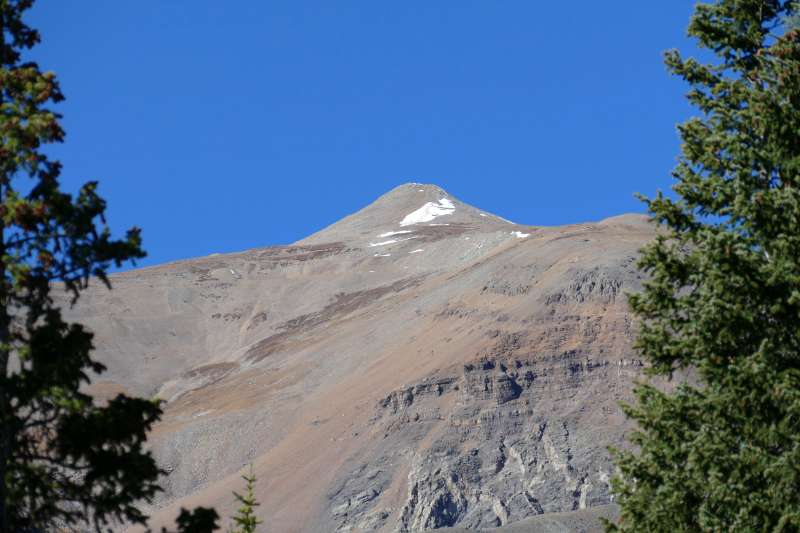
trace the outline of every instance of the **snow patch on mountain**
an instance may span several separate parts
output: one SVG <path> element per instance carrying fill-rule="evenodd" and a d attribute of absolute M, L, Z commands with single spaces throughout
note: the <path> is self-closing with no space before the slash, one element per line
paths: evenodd
<path fill-rule="evenodd" d="M 400 225 L 405 226 L 429 221 L 439 216 L 447 215 L 451 214 L 455 211 L 455 207 L 450 200 L 446 198 L 442 198 L 438 202 L 428 202 L 420 208 L 406 216 L 403 220 Z"/>
<path fill-rule="evenodd" d="M 377 236 L 381 238 L 399 234 L 410 233 L 413 231 L 411 230 L 402 230 L 398 231 L 391 231 Z"/>
<path fill-rule="evenodd" d="M 385 245 L 394 243 L 399 242 L 396 240 L 388 240 L 390 241 L 386 241 L 378 243 L 370 243 L 369 246 L 372 247 Z"/>
<path fill-rule="evenodd" d="M 385 241 L 377 243 L 370 243 L 369 246 L 370 247 L 380 246 L 404 241 L 414 239 L 418 237 L 414 236 L 413 237 L 409 237 L 405 239 L 398 239 Z"/>

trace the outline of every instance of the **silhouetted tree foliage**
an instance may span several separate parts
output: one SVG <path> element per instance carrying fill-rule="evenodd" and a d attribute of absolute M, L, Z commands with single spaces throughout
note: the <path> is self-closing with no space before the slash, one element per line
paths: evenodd
<path fill-rule="evenodd" d="M 216 522 L 219 517 L 216 511 L 213 509 L 199 507 L 191 512 L 182 507 L 180 513 L 176 520 L 178 527 L 177 531 L 180 533 L 211 533 L 216 530 L 220 529 Z M 162 528 L 162 533 L 168 533 L 167 528 Z"/>
<path fill-rule="evenodd" d="M 605 531 L 645 532 L 701 531 L 705 532 L 800 531 L 800 221 L 800 22 L 797 3 L 777 0 L 719 0 L 713 4 L 697 4 L 687 34 L 717 55 L 717 63 L 703 64 L 674 50 L 664 53 L 668 70 L 690 83 L 689 99 L 703 114 L 677 127 L 684 145 L 674 173 L 676 201 L 661 195 L 644 201 L 663 232 L 645 248 L 638 266 L 652 275 L 641 293 L 629 295 L 630 306 L 640 320 L 635 346 L 649 359 L 649 375 L 672 378 L 675 372 L 694 368 L 696 382 L 683 381 L 669 394 L 648 383 L 635 384 L 636 405 L 623 405 L 624 412 L 639 425 L 629 438 L 639 448 L 632 452 L 614 451 L 621 473 L 612 483 L 621 508 L 621 523 L 605 525 Z"/>
<path fill-rule="evenodd" d="M 42 145 L 63 141 L 64 132 L 58 122 L 60 116 L 47 107 L 64 99 L 53 72 L 42 73 L 35 63 L 21 61 L 19 54 L 39 41 L 38 33 L 24 24 L 21 17 L 33 0 L 0 0 L 0 222 L 0 411 L 0 530 L 5 533 L 86 524 L 99 530 L 118 521 L 144 523 L 146 517 L 134 504 L 151 498 L 159 488 L 155 481 L 160 473 L 150 453 L 143 449 L 146 433 L 162 413 L 157 402 L 120 395 L 99 407 L 78 388 L 89 381 L 89 374 L 103 372 L 104 366 L 91 358 L 92 334 L 80 325 L 65 323 L 51 295 L 51 282 L 60 281 L 74 304 L 92 276 L 107 285 L 106 269 L 144 256 L 138 228 L 130 230 L 122 240 L 112 239 L 103 219 L 105 203 L 96 193 L 97 183 L 87 183 L 75 197 L 58 189 L 61 165 L 41 152 Z M 211 531 L 217 513 L 200 509 L 179 517 L 180 531 Z"/>

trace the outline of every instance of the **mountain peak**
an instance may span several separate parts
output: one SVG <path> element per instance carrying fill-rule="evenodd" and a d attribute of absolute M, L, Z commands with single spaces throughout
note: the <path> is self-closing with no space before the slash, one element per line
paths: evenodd
<path fill-rule="evenodd" d="M 164 398 L 163 417 L 148 435 L 148 446 L 169 475 L 164 478 L 162 494 L 147 508 L 155 530 L 173 520 L 179 508 L 213 504 L 223 516 L 236 511 L 228 495 L 239 486 L 243 467 L 249 463 L 266 482 L 258 496 L 275 532 L 416 532 L 426 524 L 448 524 L 474 531 L 557 513 L 608 513 L 608 483 L 614 468 L 603 446 L 622 446 L 627 425 L 615 401 L 645 369 L 629 342 L 636 329 L 625 294 L 639 292 L 643 276 L 634 267 L 638 249 L 657 234 L 645 215 L 622 215 L 597 222 L 555 227 L 519 226 L 465 204 L 435 185 L 410 183 L 390 191 L 365 208 L 296 245 L 271 247 L 186 260 L 113 275 L 114 292 L 94 282 L 74 307 L 67 293 L 57 300 L 67 321 L 79 322 L 94 331 L 95 358 L 109 369 L 86 390 L 101 401 L 120 392 Z M 497 531 L 535 530 L 545 522 L 530 522 Z M 579 523 L 575 514 L 568 514 L 569 524 Z"/>
<path fill-rule="evenodd" d="M 432 184 L 406 183 L 395 188 L 381 196 L 370 205 L 318 232 L 295 243 L 307 245 L 338 241 L 351 242 L 383 236 L 390 233 L 409 232 L 426 227 L 444 225 L 462 225 L 467 224 L 479 227 L 512 225 L 511 222 L 461 202 L 439 186 Z"/>

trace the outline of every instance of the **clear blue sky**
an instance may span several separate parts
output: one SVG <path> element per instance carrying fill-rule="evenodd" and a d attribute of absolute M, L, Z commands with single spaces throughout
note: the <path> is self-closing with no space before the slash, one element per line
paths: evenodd
<path fill-rule="evenodd" d="M 695 114 L 683 97 L 689 86 L 665 72 L 660 53 L 675 46 L 686 56 L 698 54 L 685 32 L 695 0 L 449 1 L 138 1 L 132 2 L 39 0 L 26 20 L 42 34 L 42 43 L 29 54 L 43 69 L 56 71 L 67 100 L 58 106 L 67 133 L 66 142 L 50 152 L 64 163 L 64 183 L 71 191 L 84 181 L 97 180 L 108 205 L 108 220 L 116 234 L 133 225 L 141 226 L 148 256 L 139 266 L 294 242 L 362 208 L 396 186 L 408 182 L 436 183 L 460 200 L 518 223 L 547 226 L 590 221 L 629 212 L 645 212 L 632 193 L 652 194 L 673 184 L 670 174 L 680 147 L 674 125 Z"/>

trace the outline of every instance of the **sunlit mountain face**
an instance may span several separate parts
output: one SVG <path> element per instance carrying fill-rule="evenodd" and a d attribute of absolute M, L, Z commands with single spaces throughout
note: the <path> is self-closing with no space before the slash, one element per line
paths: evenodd
<path fill-rule="evenodd" d="M 63 297 L 67 319 L 87 325 L 95 333 L 96 357 L 109 368 L 88 388 L 101 401 L 120 392 L 164 399 L 164 418 L 150 433 L 150 446 L 166 474 L 160 482 L 165 489 L 146 510 L 154 517 L 150 527 L 170 526 L 180 507 L 215 506 L 222 517 L 235 513 L 231 490 L 242 490 L 241 474 L 254 464 L 258 515 L 276 532 L 413 532 L 451 526 L 474 529 L 504 526 L 539 515 L 580 520 L 615 511 L 607 494 L 614 469 L 605 445 L 622 446 L 628 425 L 615 402 L 630 399 L 630 380 L 642 377 L 643 364 L 630 347 L 635 329 L 624 292 L 639 292 L 642 275 L 636 269 L 637 249 L 654 237 L 654 229 L 643 215 L 624 215 L 597 222 L 558 227 L 522 226 L 465 204 L 435 185 L 407 184 L 394 189 L 360 211 L 292 245 L 189 259 L 111 276 L 113 291 L 93 283 L 73 309 Z"/>

